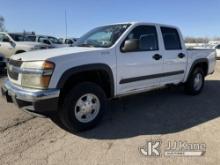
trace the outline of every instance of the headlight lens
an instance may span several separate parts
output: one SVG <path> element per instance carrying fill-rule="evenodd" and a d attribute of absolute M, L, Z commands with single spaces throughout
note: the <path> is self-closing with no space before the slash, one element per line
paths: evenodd
<path fill-rule="evenodd" d="M 24 87 L 40 89 L 44 89 L 48 88 L 53 71 L 55 67 L 55 64 L 51 62 L 47 61 L 39 61 L 35 62 L 24 62 L 22 65 L 22 80 L 21 85 Z"/>

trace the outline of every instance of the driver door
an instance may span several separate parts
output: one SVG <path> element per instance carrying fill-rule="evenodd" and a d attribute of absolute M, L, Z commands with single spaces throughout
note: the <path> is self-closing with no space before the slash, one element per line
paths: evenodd
<path fill-rule="evenodd" d="M 5 34 L 1 33 L 0 36 L 0 54 L 4 56 L 6 58 L 10 58 L 10 56 L 14 54 L 14 50 L 15 50 L 13 46 L 10 42 L 10 41 L 9 37 Z"/>
<path fill-rule="evenodd" d="M 117 91 L 118 95 L 133 93 L 144 90 L 143 91 L 157 87 L 160 85 L 160 73 L 162 72 L 163 60 L 159 46 L 157 28 L 152 25 L 142 25 L 136 27 L 130 32 L 125 40 L 122 44 L 121 48 L 117 52 Z M 125 42 L 131 40 L 138 40 L 139 45 L 137 49 L 129 52 L 123 51 L 123 45 Z"/>

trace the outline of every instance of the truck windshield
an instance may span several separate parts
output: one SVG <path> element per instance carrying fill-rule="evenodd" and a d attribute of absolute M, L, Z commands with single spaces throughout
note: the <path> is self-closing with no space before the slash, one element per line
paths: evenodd
<path fill-rule="evenodd" d="M 131 25 L 129 24 L 117 24 L 119 25 L 114 25 L 99 27 L 94 29 L 87 33 L 83 36 L 76 42 L 76 46 L 81 47 L 100 47 L 107 48 L 112 46 L 119 38 L 128 28 Z"/>

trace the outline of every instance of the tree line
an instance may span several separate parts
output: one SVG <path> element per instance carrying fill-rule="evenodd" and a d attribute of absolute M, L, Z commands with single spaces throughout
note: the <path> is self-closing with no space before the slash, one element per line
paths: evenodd
<path fill-rule="evenodd" d="M 208 43 L 210 41 L 220 41 L 220 37 L 209 38 L 207 37 L 185 37 L 184 41 L 185 39 L 185 43 Z"/>

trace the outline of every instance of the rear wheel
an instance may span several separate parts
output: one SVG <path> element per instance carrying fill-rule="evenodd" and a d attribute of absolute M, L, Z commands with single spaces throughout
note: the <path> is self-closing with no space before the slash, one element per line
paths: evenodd
<path fill-rule="evenodd" d="M 84 82 L 76 86 L 65 96 L 63 106 L 59 113 L 62 122 L 67 129 L 71 131 L 82 131 L 93 127 L 97 125 L 100 121 L 106 108 L 106 97 L 104 92 L 102 88 L 97 85 L 98 84 L 88 82 Z"/>
<path fill-rule="evenodd" d="M 191 74 L 188 80 L 185 85 L 185 90 L 187 94 L 192 95 L 196 95 L 200 94 L 204 86 L 204 73 L 202 69 L 200 68 L 195 68 Z"/>

